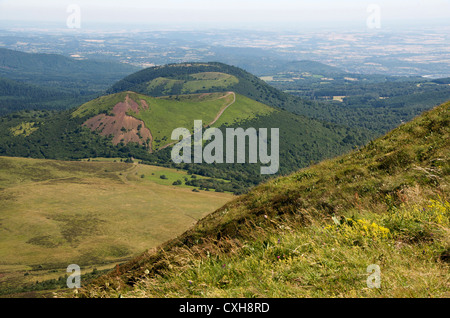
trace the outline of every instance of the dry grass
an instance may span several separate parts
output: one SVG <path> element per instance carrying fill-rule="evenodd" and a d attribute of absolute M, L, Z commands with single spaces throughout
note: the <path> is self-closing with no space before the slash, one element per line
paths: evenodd
<path fill-rule="evenodd" d="M 29 277 L 23 277 L 24 273 L 36 270 L 59 269 L 55 275 L 63 276 L 68 265 L 74 263 L 82 266 L 87 266 L 119 263 L 138 255 L 150 247 L 155 247 L 175 237 L 194 225 L 196 221 L 232 198 L 229 194 L 202 191 L 198 193 L 191 192 L 192 188 L 160 185 L 150 180 L 135 177 L 136 172 L 147 171 L 153 167 L 111 162 L 63 162 L 57 161 L 11 158 L 0 158 L 0 183 L 4 188 L 0 193 L 0 272 L 7 275 L 0 277 L 0 282 L 16 283 Z M 32 275 L 34 281 L 46 278 L 46 272 L 42 272 L 43 276 Z M 13 276 L 16 281 L 7 280 Z"/>

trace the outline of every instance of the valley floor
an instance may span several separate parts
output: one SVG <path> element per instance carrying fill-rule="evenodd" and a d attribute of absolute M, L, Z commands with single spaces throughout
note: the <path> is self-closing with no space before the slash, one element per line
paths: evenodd
<path fill-rule="evenodd" d="M 166 168 L 121 162 L 117 159 L 66 162 L 62 161 L 0 157 L 0 295 L 15 292 L 63 287 L 66 283 L 66 269 L 69 264 L 78 264 L 86 278 L 93 277 L 127 260 L 180 234 L 192 226 L 196 221 L 233 198 L 231 194 L 208 191 L 193 192 L 194 187 L 183 185 L 171 185 L 175 180 L 192 177 L 184 172 Z"/>

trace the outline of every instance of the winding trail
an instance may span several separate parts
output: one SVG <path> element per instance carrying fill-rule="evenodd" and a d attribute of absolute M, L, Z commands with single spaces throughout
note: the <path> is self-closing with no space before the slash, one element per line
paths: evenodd
<path fill-rule="evenodd" d="M 228 92 L 227 94 L 220 98 L 225 98 L 229 96 L 231 93 L 233 96 L 233 101 L 229 104 L 224 107 L 216 116 L 214 120 L 212 122 L 205 126 L 204 127 L 212 126 L 222 115 L 225 110 L 230 106 L 234 104 L 236 101 L 236 94 L 233 92 Z"/>

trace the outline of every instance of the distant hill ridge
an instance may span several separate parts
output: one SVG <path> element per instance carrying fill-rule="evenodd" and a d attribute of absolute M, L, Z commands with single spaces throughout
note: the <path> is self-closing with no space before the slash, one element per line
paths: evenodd
<path fill-rule="evenodd" d="M 41 53 L 29 53 L 2 48 L 0 48 L 0 74 L 8 74 L 10 78 L 23 79 L 27 79 L 32 80 L 36 73 L 41 74 L 41 78 L 49 77 L 57 74 L 64 75 L 71 73 L 75 75 L 82 73 L 87 74 L 91 74 L 107 76 L 121 72 L 125 74 L 133 70 L 140 69 L 137 67 L 120 63 L 114 62 L 90 60 L 78 60 L 57 54 Z"/>
<path fill-rule="evenodd" d="M 339 68 L 324 64 L 316 61 L 304 60 L 294 61 L 286 63 L 276 69 L 276 72 L 294 72 L 298 73 L 303 72 L 307 72 L 313 74 L 320 75 L 318 74 L 324 75 L 328 75 L 343 74 L 348 73 Z"/>
<path fill-rule="evenodd" d="M 45 110 L 56 109 L 60 110 L 67 109 L 77 106 L 103 93 L 112 84 L 125 76 L 140 69 L 131 65 L 115 62 L 91 60 L 78 60 L 57 54 L 27 53 L 8 49 L 0 48 L 0 116 L 23 110 Z"/>

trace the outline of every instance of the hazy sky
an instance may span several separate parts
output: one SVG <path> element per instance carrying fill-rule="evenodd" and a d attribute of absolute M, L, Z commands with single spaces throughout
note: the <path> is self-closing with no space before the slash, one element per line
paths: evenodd
<path fill-rule="evenodd" d="M 67 12 L 69 5 L 76 4 L 80 9 L 80 15 L 81 27 L 95 23 L 134 24 L 158 26 L 196 26 L 206 25 L 224 28 L 237 28 L 243 26 L 264 26 L 268 28 L 276 28 L 288 25 L 322 25 L 343 24 L 347 23 L 364 26 L 368 17 L 371 13 L 367 11 L 369 5 L 374 4 L 380 8 L 380 21 L 386 25 L 394 23 L 445 23 L 450 20 L 450 0 L 374 0 L 370 1 L 362 0 L 317 0 L 313 1 L 293 0 L 168 0 L 161 1 L 113 0 L 43 0 L 36 1 L 26 0 L 0 0 L 0 20 L 3 24 L 11 20 L 49 22 L 61 23 L 63 28 L 71 12 Z"/>

